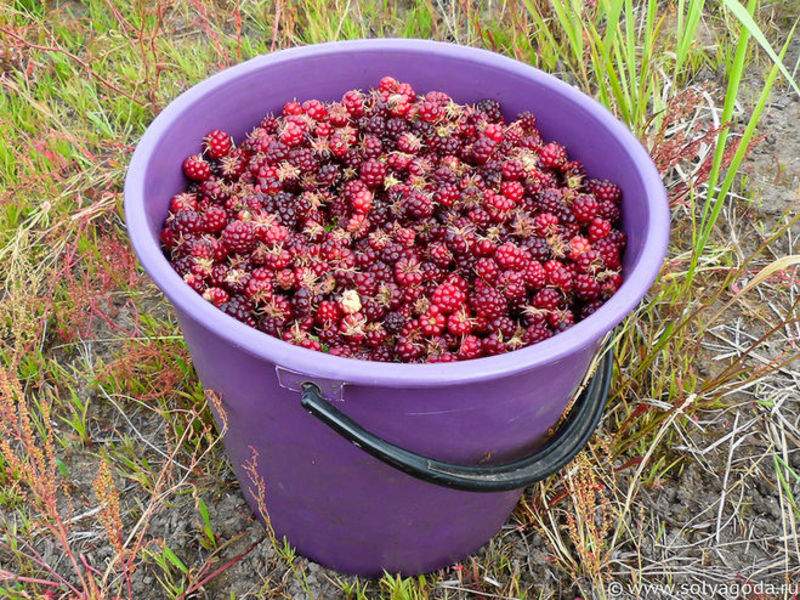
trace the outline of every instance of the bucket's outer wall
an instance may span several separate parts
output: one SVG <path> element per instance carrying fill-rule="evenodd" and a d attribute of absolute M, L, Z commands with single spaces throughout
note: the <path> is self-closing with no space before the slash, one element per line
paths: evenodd
<path fill-rule="evenodd" d="M 508 118 L 525 109 L 535 112 L 545 139 L 556 138 L 567 147 L 571 157 L 582 161 L 591 176 L 607 177 L 623 187 L 623 225 L 629 241 L 624 266 L 629 304 L 640 301 L 663 259 L 669 220 L 663 190 L 654 168 L 634 138 L 609 134 L 609 127 L 620 127 L 608 114 L 564 94 L 565 85 L 520 64 L 482 51 L 423 41 L 373 40 L 297 49 L 255 59 L 235 68 L 241 73 L 183 104 L 180 114 L 160 116 L 157 138 L 143 138 L 126 182 L 126 214 L 133 243 L 144 266 L 174 304 L 194 364 L 203 385 L 221 395 L 229 426 L 224 444 L 246 497 L 257 514 L 249 489 L 254 486 L 242 466 L 257 450 L 259 475 L 265 480 L 271 524 L 303 554 L 341 571 L 377 576 L 384 570 L 413 574 L 446 566 L 479 548 L 506 520 L 522 491 L 486 494 L 450 490 L 416 480 L 380 462 L 345 441 L 300 408 L 299 392 L 279 386 L 275 365 L 318 373 L 320 368 L 330 380 L 357 362 L 298 349 L 261 335 L 264 343 L 232 344 L 229 332 L 243 326 L 177 287 L 183 284 L 153 251 L 171 196 L 186 185 L 179 166 L 185 156 L 198 151 L 198 142 L 211 128 L 225 129 L 239 139 L 268 111 L 277 111 L 288 98 L 338 100 L 347 89 L 373 87 L 384 74 L 409 82 L 419 91 L 443 90 L 462 103 L 489 96 L 500 100 Z M 459 463 L 500 462 L 520 457 L 536 447 L 559 418 L 599 346 L 601 336 L 625 317 L 622 313 L 610 317 L 567 351 L 529 369 L 528 365 L 542 358 L 534 347 L 499 357 L 415 370 L 425 375 L 404 384 L 370 375 L 378 368 L 399 373 L 410 366 L 366 363 L 358 376 L 345 375 L 340 408 L 369 430 L 412 451 Z M 482 378 L 468 382 L 449 379 L 448 373 L 468 373 L 472 362 Z M 504 362 L 506 372 L 479 367 Z M 143 192 L 129 193 L 139 184 Z"/>
<path fill-rule="evenodd" d="M 299 393 L 279 386 L 274 365 L 240 350 L 222 347 L 212 332 L 180 314 L 180 322 L 193 362 L 205 388 L 217 391 L 224 400 L 228 430 L 224 445 L 247 499 L 256 514 L 260 511 L 248 489 L 256 487 L 242 466 L 258 452 L 258 471 L 266 485 L 269 517 L 278 536 L 286 536 L 301 554 L 345 572 L 376 576 L 383 572 L 421 573 L 451 564 L 476 550 L 501 527 L 520 498 L 520 490 L 492 494 L 455 491 L 415 479 L 384 464 L 339 437 L 300 408 Z M 471 386 L 409 390 L 345 385 L 342 406 L 358 422 L 383 437 L 406 448 L 444 460 L 473 463 L 513 459 L 532 449 L 531 434 L 543 433 L 559 419 L 562 405 L 531 402 L 529 390 L 555 391 L 551 378 L 539 373 Z"/>

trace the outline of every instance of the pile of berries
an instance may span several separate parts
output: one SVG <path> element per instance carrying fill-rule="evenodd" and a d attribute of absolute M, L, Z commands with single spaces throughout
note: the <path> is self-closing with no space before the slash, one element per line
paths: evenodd
<path fill-rule="evenodd" d="M 508 123 L 497 100 L 487 99 L 462 105 L 438 90 L 419 96 L 409 84 L 385 76 L 375 90 L 346 92 L 340 102 L 286 102 L 280 116 L 267 115 L 238 146 L 228 134 L 215 129 L 203 139 L 203 153 L 184 159 L 187 189 L 173 197 L 160 237 L 174 268 L 195 291 L 229 315 L 268 334 L 303 347 L 370 361 L 442 362 L 496 355 L 539 342 L 589 316 L 620 288 L 625 235 L 619 230 L 621 190 L 611 181 L 588 178 L 581 163 L 570 159 L 560 143 L 542 140 L 534 114 L 525 111 Z"/>

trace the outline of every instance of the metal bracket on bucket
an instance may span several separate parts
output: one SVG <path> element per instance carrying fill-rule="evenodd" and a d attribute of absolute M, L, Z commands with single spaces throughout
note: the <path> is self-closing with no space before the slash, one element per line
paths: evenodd
<path fill-rule="evenodd" d="M 275 366 L 275 370 L 278 382 L 281 387 L 292 391 L 301 392 L 305 391 L 303 386 L 309 382 L 309 375 L 294 371 L 281 366 Z M 333 380 L 322 379 L 316 378 L 313 384 L 324 398 L 340 402 L 344 402 L 344 390 L 345 382 Z"/>
<path fill-rule="evenodd" d="M 503 465 L 476 466 L 447 463 L 412 452 L 395 445 L 366 430 L 324 399 L 318 386 L 306 381 L 302 386 L 301 404 L 305 409 L 347 440 L 387 464 L 412 476 L 444 487 L 477 492 L 495 492 L 521 488 L 545 478 L 566 466 L 585 445 L 598 425 L 607 401 L 613 366 L 613 353 L 608 346 L 595 373 L 583 388 L 567 416 L 551 439 L 541 448 L 526 458 Z"/>

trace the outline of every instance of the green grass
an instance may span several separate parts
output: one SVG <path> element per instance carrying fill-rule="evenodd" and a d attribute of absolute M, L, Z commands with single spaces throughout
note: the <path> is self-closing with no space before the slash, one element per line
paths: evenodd
<path fill-rule="evenodd" d="M 25 598 L 49 591 L 84 598 L 130 595 L 129 581 L 137 568 L 153 574 L 161 597 L 186 598 L 212 587 L 252 551 L 238 535 L 222 536 L 208 509 L 212 498 L 231 489 L 229 466 L 218 449 L 208 398 L 202 392 L 170 307 L 137 266 L 126 240 L 121 210 L 121 187 L 131 151 L 150 120 L 178 93 L 217 70 L 258 54 L 294 45 L 363 37 L 394 36 L 449 40 L 494 50 L 557 74 L 597 98 L 636 133 L 657 160 L 672 198 L 673 233 L 667 264 L 645 303 L 616 333 L 616 376 L 605 431 L 576 463 L 579 475 L 557 475 L 530 490 L 511 521 L 524 535 L 539 534 L 558 579 L 586 596 L 606 589 L 614 550 L 637 548 L 644 532 L 659 538 L 662 526 L 641 519 L 639 498 L 669 481 L 677 481 L 688 459 L 671 450 L 697 416 L 731 408 L 731 393 L 775 372 L 797 355 L 793 348 L 764 363 L 750 361 L 750 354 L 779 338 L 796 319 L 797 302 L 774 278 L 797 262 L 768 260 L 798 217 L 767 224 L 766 235 L 742 256 L 730 245 L 727 231 L 741 227 L 731 217 L 748 206 L 731 195 L 753 195 L 740 173 L 774 88 L 800 91 L 783 62 L 790 39 L 770 35 L 771 15 L 754 0 L 743 6 L 734 0 L 599 0 L 594 10 L 581 0 L 440 3 L 432 0 L 353 2 L 347 0 L 251 2 L 196 0 L 186 3 L 97 0 L 58 2 L 18 0 L 0 6 L 0 260 L 3 265 L 0 310 L 0 391 L 9 410 L 0 419 L 12 446 L 0 449 L 0 597 Z M 480 556 L 445 572 L 406 579 L 389 574 L 376 581 L 339 576 L 327 584 L 343 597 L 406 599 L 467 597 L 469 593 L 520 598 L 557 597 L 514 557 L 506 537 L 497 537 Z M 697 357 L 712 331 L 735 316 L 748 320 L 760 334 L 745 350 L 718 363 L 714 373 L 698 369 Z M 281 597 L 290 579 L 309 591 L 308 564 L 272 534 L 271 576 L 255 582 L 259 597 Z M 194 553 L 184 552 L 175 539 L 146 537 L 151 516 L 192 506 Z M 796 472 L 789 464 L 784 449 L 770 453 L 788 535 L 793 534 Z M 84 566 L 74 528 L 93 528 L 115 557 L 105 565 Z M 719 129 L 710 128 L 697 87 L 709 73 L 724 73 L 727 89 L 712 84 L 707 93 L 718 102 Z M 46 538 L 67 558 L 55 568 L 24 540 Z M 787 308 L 778 316 L 751 302 L 757 292 Z M 764 79 L 754 102 L 743 91 L 752 76 Z M 642 410 L 649 398 L 684 411 Z M 589 498 L 582 491 L 602 483 L 606 492 Z M 154 438 L 135 424 L 161 424 Z M 595 518 L 614 520 L 611 529 L 593 526 Z M 35 487 L 36 477 L 47 477 L 54 487 Z M 106 463 L 112 478 L 95 479 Z M 77 525 L 71 517 L 97 509 Z"/>

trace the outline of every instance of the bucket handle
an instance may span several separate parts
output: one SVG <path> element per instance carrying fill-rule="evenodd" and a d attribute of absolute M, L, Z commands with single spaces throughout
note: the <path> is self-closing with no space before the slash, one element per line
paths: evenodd
<path fill-rule="evenodd" d="M 605 352 L 597 369 L 578 397 L 564 422 L 544 446 L 525 458 L 502 465 L 462 465 L 440 461 L 409 451 L 389 442 L 366 430 L 330 403 L 326 401 L 315 384 L 307 382 L 302 385 L 301 405 L 311 414 L 358 447 L 387 464 L 416 478 L 448 488 L 477 492 L 497 492 L 521 488 L 545 478 L 567 465 L 586 444 L 599 423 L 607 401 L 613 366 L 613 352 Z"/>

